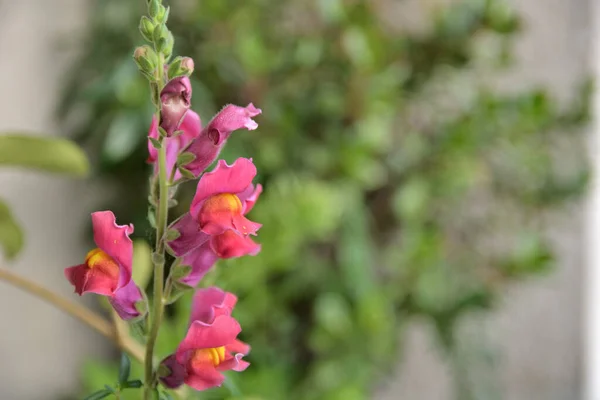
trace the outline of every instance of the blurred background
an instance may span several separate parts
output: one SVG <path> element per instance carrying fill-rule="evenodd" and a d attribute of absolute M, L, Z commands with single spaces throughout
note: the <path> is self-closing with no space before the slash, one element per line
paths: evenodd
<path fill-rule="evenodd" d="M 590 175 L 586 146 L 591 88 L 592 0 L 529 0 L 172 0 L 169 28 L 175 33 L 175 54 L 194 58 L 193 107 L 206 123 L 225 103 L 254 104 L 262 109 L 257 132 L 235 132 L 221 156 L 230 161 L 240 156 L 253 157 L 265 190 L 251 217 L 264 225 L 258 238 L 263 247 L 261 255 L 223 262 L 205 279 L 239 295 L 236 315 L 243 327 L 242 339 L 252 344 L 251 369 L 231 376 L 232 387 L 202 393 L 199 399 L 450 400 L 567 400 L 583 398 L 586 347 L 584 343 L 584 199 Z M 112 208 L 121 223 L 134 222 L 136 247 L 142 255 L 152 239 L 147 216 L 147 133 L 152 111 L 147 84 L 130 58 L 135 46 L 143 43 L 136 26 L 146 7 L 143 0 L 0 0 L 0 131 L 20 131 L 73 138 L 85 148 L 94 165 L 91 179 L 81 181 L 5 169 L 0 172 L 1 194 L 27 235 L 25 251 L 8 266 L 77 300 L 99 309 L 93 298 L 76 299 L 61 270 L 82 260 L 91 242 L 89 212 Z M 0 283 L 1 338 L 0 343 L 0 399 L 77 399 L 115 380 L 118 354 L 111 344 L 61 312 Z M 186 300 L 171 309 L 159 340 L 159 355 L 171 353 L 183 335 L 189 313 Z M 182 190 L 175 216 L 186 211 L 194 189 L 193 183 Z"/>

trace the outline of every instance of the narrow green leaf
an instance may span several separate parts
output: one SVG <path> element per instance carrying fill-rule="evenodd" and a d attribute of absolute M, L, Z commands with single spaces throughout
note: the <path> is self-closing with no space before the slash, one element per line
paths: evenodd
<path fill-rule="evenodd" d="M 19 225 L 15 220 L 9 208 L 4 202 L 0 200 L 0 245 L 2 246 L 6 259 L 12 259 L 17 255 L 23 247 L 24 237 L 23 233 Z"/>
<path fill-rule="evenodd" d="M 120 364 L 119 369 L 119 375 L 118 379 L 120 385 L 124 385 L 127 381 L 129 377 L 131 368 L 131 363 L 129 358 L 126 353 L 122 353 L 121 356 Z"/>
<path fill-rule="evenodd" d="M 38 137 L 22 134 L 4 134 L 0 136 L 0 165 L 14 166 L 34 169 L 48 172 L 59 173 L 80 177 L 88 175 L 89 170 L 89 162 L 87 157 L 81 148 L 71 141 L 66 139 L 50 137 Z"/>
<path fill-rule="evenodd" d="M 148 137 L 153 147 L 158 150 L 162 147 L 161 143 L 157 139 L 150 137 Z"/>
<path fill-rule="evenodd" d="M 123 388 L 139 388 L 143 386 L 143 384 L 141 380 L 131 380 L 133 381 L 128 381 L 123 384 Z"/>
<path fill-rule="evenodd" d="M 195 179 L 195 177 L 192 172 L 184 168 L 180 167 L 178 169 L 183 177 L 190 179 Z"/>
<path fill-rule="evenodd" d="M 181 235 L 179 231 L 175 229 L 169 229 L 166 234 L 164 238 L 168 241 L 172 241 L 180 237 Z"/>
<path fill-rule="evenodd" d="M 106 389 L 102 389 L 102 390 L 97 391 L 84 398 L 84 400 L 98 400 L 103 399 L 107 397 L 112 394 L 112 391 Z"/>
<path fill-rule="evenodd" d="M 192 267 L 188 265 L 184 265 L 182 266 L 178 266 L 172 269 L 171 274 L 171 278 L 174 280 L 178 280 L 182 278 L 187 276 L 192 271 Z"/>
<path fill-rule="evenodd" d="M 110 386 L 106 384 L 104 386 L 106 390 L 110 391 L 112 394 L 116 394 L 117 392 L 117 390 L 116 390 Z"/>
<path fill-rule="evenodd" d="M 173 400 L 173 398 L 169 393 L 162 391 L 160 392 L 159 393 L 159 400 Z"/>
<path fill-rule="evenodd" d="M 184 152 L 177 157 L 177 165 L 180 166 L 184 166 L 196 159 L 196 156 L 192 153 L 188 152 Z"/>

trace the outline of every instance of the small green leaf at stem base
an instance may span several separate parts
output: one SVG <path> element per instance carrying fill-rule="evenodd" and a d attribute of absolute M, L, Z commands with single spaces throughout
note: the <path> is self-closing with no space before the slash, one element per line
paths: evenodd
<path fill-rule="evenodd" d="M 184 166 L 188 164 L 196 159 L 196 156 L 192 153 L 188 152 L 184 152 L 177 157 L 177 165 L 181 167 L 182 166 Z"/>
<path fill-rule="evenodd" d="M 120 385 L 122 386 L 128 381 L 130 373 L 131 367 L 131 363 L 129 358 L 126 353 L 122 353 L 121 356 L 120 364 L 119 369 L 119 375 L 118 380 Z"/>
<path fill-rule="evenodd" d="M 160 150 L 162 146 L 162 144 L 157 139 L 150 137 L 148 137 L 152 145 L 155 149 Z"/>
<path fill-rule="evenodd" d="M 171 241 L 175 240 L 181 236 L 180 232 L 178 230 L 174 229 L 169 229 L 166 234 L 165 237 L 166 241 Z"/>
<path fill-rule="evenodd" d="M 112 394 L 112 390 L 103 389 L 98 391 L 97 391 L 84 398 L 84 400 L 98 400 L 103 399 L 107 397 Z"/>
<path fill-rule="evenodd" d="M 139 380 L 134 380 L 128 381 L 122 384 L 122 388 L 133 388 L 133 389 L 137 388 L 141 388 L 143 385 L 142 381 L 138 379 Z"/>
<path fill-rule="evenodd" d="M 188 179 L 195 179 L 195 178 L 194 174 L 190 171 L 182 167 L 179 167 L 178 169 L 182 176 Z"/>
<path fill-rule="evenodd" d="M 189 275 L 189 273 L 192 271 L 192 267 L 188 265 L 180 265 L 172 268 L 170 275 L 172 280 L 176 281 Z"/>
<path fill-rule="evenodd" d="M 174 400 L 172 396 L 169 393 L 162 391 L 160 392 L 159 393 L 159 400 Z"/>

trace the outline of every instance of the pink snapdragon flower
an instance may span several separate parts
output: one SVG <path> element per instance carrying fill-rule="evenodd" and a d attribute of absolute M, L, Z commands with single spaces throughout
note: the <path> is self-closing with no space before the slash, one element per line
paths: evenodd
<path fill-rule="evenodd" d="M 176 165 L 177 157 L 186 146 L 195 138 L 199 135 L 202 127 L 201 120 L 198 114 L 190 109 L 185 115 L 178 129 L 183 132 L 179 135 L 165 138 L 162 144 L 166 146 L 166 164 L 167 176 L 171 176 L 172 171 Z M 147 161 L 149 163 L 154 164 L 155 174 L 158 174 L 158 151 L 149 140 L 148 145 L 149 157 Z M 158 140 L 159 136 L 157 117 L 153 116 L 148 135 L 151 138 Z M 175 171 L 174 180 L 180 179 L 181 175 L 179 171 Z"/>
<path fill-rule="evenodd" d="M 133 244 L 129 236 L 133 231 L 133 225 L 117 225 L 114 214 L 110 211 L 92 212 L 92 220 L 95 242 L 98 247 L 88 252 L 83 264 L 67 268 L 64 272 L 66 277 L 75 288 L 75 292 L 80 295 L 88 292 L 106 296 L 113 307 L 120 317 L 126 320 L 141 316 L 135 305 L 135 303 L 142 300 L 141 292 L 132 279 Z"/>
<path fill-rule="evenodd" d="M 233 309 L 237 301 L 236 296 L 215 287 L 197 290 L 193 299 L 188 332 L 174 354 L 169 356 L 163 360 L 162 365 L 168 368 L 169 374 L 161 378 L 161 383 L 170 388 L 175 388 L 180 386 L 184 383 L 197 390 L 204 390 L 221 385 L 225 378 L 221 372 L 226 370 L 243 371 L 250 365 L 241 358 L 251 350 L 249 346 L 236 338 L 241 331 L 239 324 L 231 315 Z"/>
<path fill-rule="evenodd" d="M 190 265 L 192 269 L 191 273 L 179 281 L 194 287 L 219 258 L 232 258 L 247 255 L 257 255 L 261 247 L 248 236 L 255 235 L 261 225 L 244 217 L 252 209 L 262 190 L 262 186 L 251 184 L 257 170 L 250 159 L 240 158 L 230 166 L 221 159 L 216 168 L 212 171 L 203 175 L 198 184 L 196 194 L 192 202 L 189 213 L 185 214 L 169 228 L 179 231 L 178 238 L 167 243 L 176 256 L 183 257 L 182 265 Z"/>
<path fill-rule="evenodd" d="M 189 77 L 185 76 L 180 76 L 170 80 L 165 86 L 160 93 L 161 107 L 161 111 L 160 126 L 166 131 L 168 138 L 172 135 L 174 131 L 178 129 L 184 117 L 188 111 L 191 105 L 192 89 Z"/>
<path fill-rule="evenodd" d="M 250 103 L 246 107 L 242 107 L 230 104 L 225 106 L 220 112 L 216 114 L 196 139 L 192 141 L 186 151 L 194 154 L 196 158 L 185 167 L 197 177 L 216 160 L 222 148 L 233 131 L 244 128 L 248 130 L 255 130 L 259 125 L 251 118 L 261 114 L 262 111 Z"/>

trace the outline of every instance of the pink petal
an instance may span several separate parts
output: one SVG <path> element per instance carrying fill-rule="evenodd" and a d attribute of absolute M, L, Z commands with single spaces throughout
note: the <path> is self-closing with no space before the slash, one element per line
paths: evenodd
<path fill-rule="evenodd" d="M 196 219 L 203 202 L 209 197 L 216 194 L 227 193 L 235 194 L 242 193 L 252 182 L 257 172 L 255 167 L 251 159 L 243 158 L 239 158 L 230 166 L 223 160 L 219 160 L 217 166 L 210 172 L 203 175 L 199 181 L 194 198 L 191 205 L 191 214 Z"/>
<path fill-rule="evenodd" d="M 233 105 L 227 105 L 215 116 L 203 130 L 199 137 L 192 142 L 188 150 L 196 156 L 195 160 L 186 167 L 196 176 L 199 176 L 218 156 L 222 148 L 233 131 L 243 128 L 250 130 L 256 129 L 258 125 L 251 118 L 261 113 L 262 110 L 255 108 L 251 102 L 247 107 L 241 107 Z"/>
<path fill-rule="evenodd" d="M 228 359 L 221 363 L 217 366 L 217 370 L 220 371 L 232 370 L 240 372 L 246 370 L 250 363 L 241 359 L 245 355 L 238 352 L 235 356 Z"/>
<path fill-rule="evenodd" d="M 185 115 L 185 116 L 179 128 L 184 133 L 179 136 L 181 142 L 179 147 L 182 149 L 188 145 L 192 140 L 199 136 L 201 132 L 202 126 L 201 120 L 198 114 L 192 110 L 189 110 Z"/>
<path fill-rule="evenodd" d="M 245 191 L 239 194 L 238 196 L 243 205 L 243 214 L 245 215 L 250 212 L 263 190 L 262 184 L 257 184 L 255 188 L 253 185 L 248 186 Z"/>
<path fill-rule="evenodd" d="M 163 143 L 166 143 L 167 152 L 167 176 L 170 176 L 172 171 L 176 164 L 177 158 L 180 153 L 194 138 L 198 136 L 201 130 L 201 120 L 196 112 L 189 110 L 185 115 L 179 129 L 184 132 L 176 137 L 165 138 Z M 158 152 L 153 146 L 149 139 L 148 142 L 149 157 L 147 163 L 154 163 L 154 173 L 158 174 L 158 167 L 156 163 L 158 156 Z M 148 136 L 157 140 L 159 137 L 157 120 L 154 115 Z M 175 180 L 179 179 L 181 176 L 178 171 L 174 176 Z"/>
<path fill-rule="evenodd" d="M 216 316 L 223 315 L 231 315 L 231 312 L 237 301 L 237 297 L 231 293 L 223 291 L 222 289 L 215 287 L 206 288 L 197 290 L 193 297 L 190 318 L 190 323 L 197 320 L 209 324 L 213 322 Z"/>
<path fill-rule="evenodd" d="M 215 318 L 213 324 L 208 324 L 198 321 L 192 322 L 184 339 L 180 344 L 176 352 L 178 362 L 185 362 L 186 351 L 197 349 L 215 348 L 224 346 L 234 341 L 241 330 L 239 323 L 233 318 L 227 315 L 222 315 Z"/>
<path fill-rule="evenodd" d="M 64 271 L 65 276 L 74 287 L 77 294 L 82 295 L 85 293 L 95 293 L 100 295 L 111 296 L 116 287 L 118 278 L 116 279 L 101 269 L 97 268 L 91 269 L 85 264 L 82 264 L 67 268 Z"/>
<path fill-rule="evenodd" d="M 191 365 L 188 364 L 187 372 L 187 376 L 185 379 L 185 383 L 189 386 L 200 391 L 216 387 L 221 386 L 225 378 L 215 367 L 211 360 L 207 355 L 205 360 L 198 360 Z"/>
<path fill-rule="evenodd" d="M 133 244 L 129 236 L 134 230 L 133 225 L 117 225 L 115 217 L 112 211 L 102 211 L 92 213 L 92 220 L 94 235 L 94 240 L 98 247 L 119 264 L 120 275 L 119 280 L 118 287 L 121 287 L 129 283 L 131 276 L 133 249 Z"/>
<path fill-rule="evenodd" d="M 156 116 L 153 116 L 151 124 L 149 129 L 148 136 L 151 138 L 158 140 L 159 136 L 158 127 L 158 122 Z M 149 157 L 147 161 L 149 163 L 153 163 L 157 160 L 158 156 L 158 152 L 156 148 L 155 149 L 150 140 L 148 140 L 148 147 Z"/>
<path fill-rule="evenodd" d="M 183 385 L 184 381 L 187 376 L 187 372 L 185 366 L 177 362 L 175 354 L 171 354 L 162 361 L 161 364 L 167 367 L 171 371 L 170 375 L 164 377 L 160 377 L 161 383 L 168 388 L 174 389 L 179 387 Z"/>
<path fill-rule="evenodd" d="M 255 255 L 259 253 L 261 249 L 261 246 L 253 241 L 250 237 L 238 233 L 232 230 L 228 230 L 222 234 L 211 237 L 210 244 L 215 254 L 222 258 L 231 258 L 240 257 L 246 255 Z"/>
<path fill-rule="evenodd" d="M 202 231 L 210 235 L 219 235 L 229 230 L 234 230 L 244 235 L 255 235 L 262 225 L 251 221 L 242 215 L 243 206 L 239 200 L 235 195 L 217 195 L 208 199 L 209 203 L 205 202 L 200 210 L 197 218 Z"/>
<path fill-rule="evenodd" d="M 180 280 L 181 282 L 190 286 L 195 287 L 204 276 L 212 267 L 218 259 L 217 255 L 212 250 L 208 241 L 206 242 L 185 255 L 182 262 L 183 265 L 188 265 L 192 267 L 192 271 L 185 277 Z"/>
<path fill-rule="evenodd" d="M 243 355 L 247 355 L 250 351 L 250 349 L 251 349 L 249 345 L 237 339 L 235 341 L 230 344 L 226 346 L 226 351 L 234 354 L 239 353 Z"/>
<path fill-rule="evenodd" d="M 167 242 L 172 251 L 179 257 L 183 256 L 201 245 L 209 239 L 208 235 L 200 231 L 199 225 L 189 213 L 186 213 L 171 225 L 170 229 L 174 229 L 179 231 L 180 235 L 177 239 Z"/>
<path fill-rule="evenodd" d="M 131 279 L 127 285 L 117 290 L 112 297 L 108 298 L 111 304 L 119 316 L 124 320 L 128 320 L 140 316 L 139 311 L 135 308 L 135 303 L 143 299 L 139 289 Z"/>
<path fill-rule="evenodd" d="M 255 130 L 259 125 L 251 118 L 260 114 L 262 111 L 258 109 L 250 102 L 245 108 L 230 104 L 225 106 L 209 123 L 206 128 L 207 131 L 215 130 L 219 132 L 219 140 L 214 144 L 218 145 L 228 138 L 232 131 L 244 128 L 251 130 Z"/>

